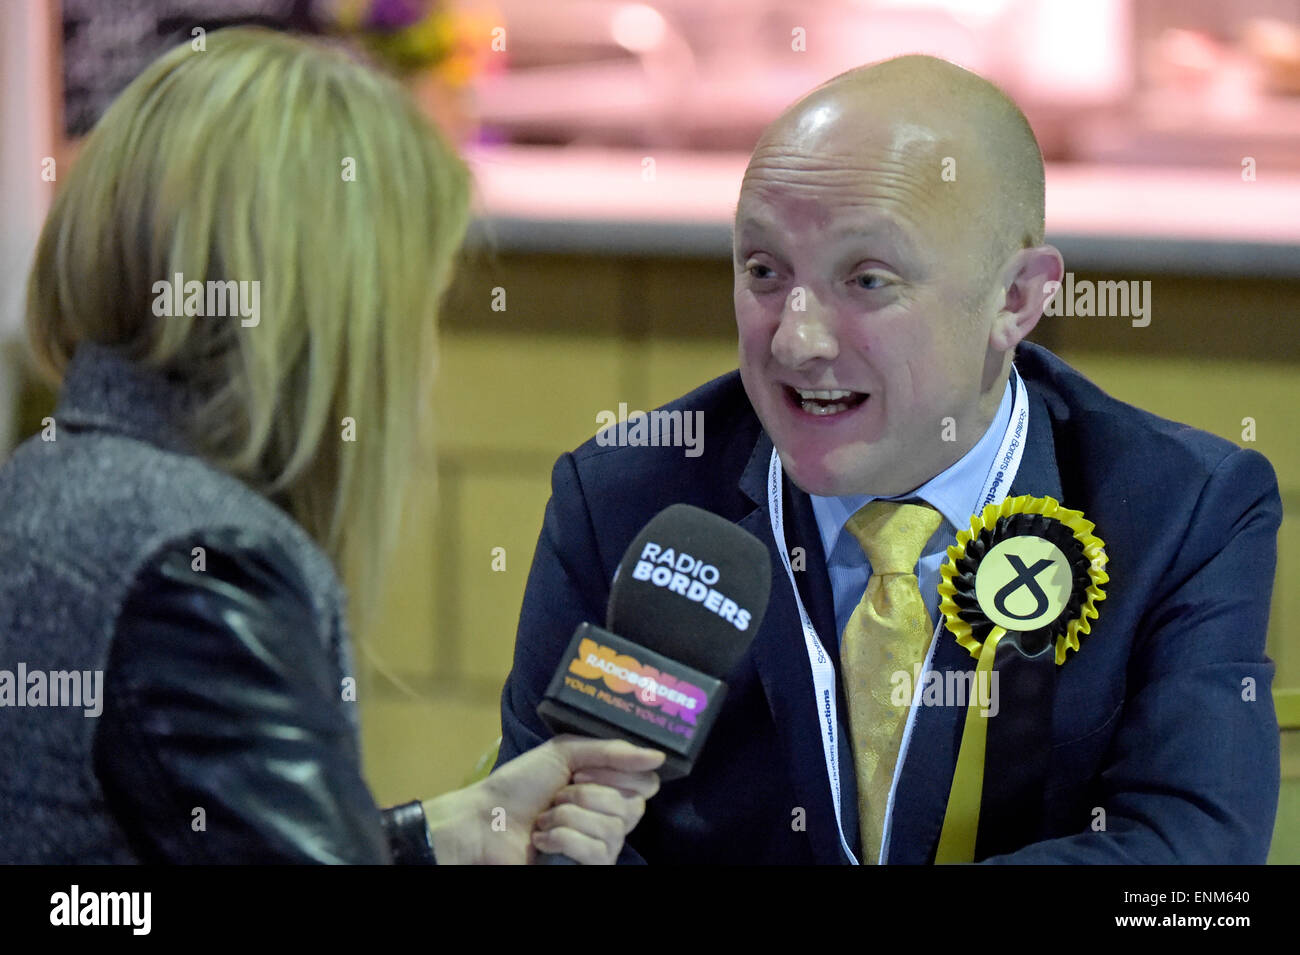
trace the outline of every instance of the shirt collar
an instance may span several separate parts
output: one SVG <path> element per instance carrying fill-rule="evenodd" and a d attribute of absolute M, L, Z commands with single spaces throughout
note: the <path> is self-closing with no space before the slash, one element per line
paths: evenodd
<path fill-rule="evenodd" d="M 1009 424 L 1013 399 L 1013 385 L 1009 377 L 998 408 L 989 426 L 973 447 L 954 464 L 913 491 L 884 498 L 890 500 L 921 499 L 937 509 L 953 529 L 968 527 L 973 502 L 977 500 L 996 457 L 999 444 Z M 828 562 L 849 518 L 868 502 L 878 498 L 874 495 L 850 495 L 830 497 L 809 495 Z"/>
<path fill-rule="evenodd" d="M 111 432 L 142 440 L 168 450 L 192 453 L 192 443 L 185 429 L 193 406 L 184 387 L 161 372 L 129 359 L 118 349 L 89 341 L 79 343 L 65 371 L 54 416 L 60 425 Z"/>

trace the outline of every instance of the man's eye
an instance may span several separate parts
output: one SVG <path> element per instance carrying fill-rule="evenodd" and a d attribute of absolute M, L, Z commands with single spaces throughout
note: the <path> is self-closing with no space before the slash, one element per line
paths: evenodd
<path fill-rule="evenodd" d="M 767 279 L 773 277 L 775 273 L 768 266 L 756 264 L 748 267 L 747 271 L 754 279 Z"/>
<path fill-rule="evenodd" d="M 853 280 L 854 284 L 863 289 L 870 290 L 878 289 L 882 287 L 886 284 L 886 279 L 877 274 L 869 273 L 863 273 L 856 276 Z"/>

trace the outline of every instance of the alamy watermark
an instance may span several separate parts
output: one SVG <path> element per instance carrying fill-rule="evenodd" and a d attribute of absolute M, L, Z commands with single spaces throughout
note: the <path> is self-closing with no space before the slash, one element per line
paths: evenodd
<path fill-rule="evenodd" d="M 597 445 L 605 447 L 617 446 L 650 447 L 684 447 L 686 457 L 698 457 L 703 453 L 704 435 L 704 411 L 656 410 L 647 413 L 639 410 L 630 412 L 626 403 L 620 403 L 617 413 L 611 410 L 602 410 L 596 413 L 596 424 L 600 429 L 595 438 Z"/>
<path fill-rule="evenodd" d="M 916 663 L 912 671 L 896 670 L 890 676 L 891 689 L 890 700 L 892 706 L 905 707 L 915 703 L 921 706 L 949 706 L 964 708 L 970 705 L 979 705 L 981 717 L 992 718 L 999 712 L 998 693 L 998 671 L 956 670 L 943 672 L 930 670 L 921 675 L 922 664 Z M 914 691 L 919 684 L 919 694 Z"/>
<path fill-rule="evenodd" d="M 242 327 L 253 327 L 260 323 L 260 281 L 210 280 L 203 282 L 196 280 L 185 281 L 182 273 L 175 273 L 171 280 L 159 280 L 151 286 L 155 296 L 152 307 L 154 316 L 165 317 L 188 316 L 211 317 L 240 317 Z"/>
<path fill-rule="evenodd" d="M 54 926 L 118 926 L 131 927 L 133 935 L 149 935 L 151 930 L 151 908 L 152 896 L 150 891 L 83 891 L 78 884 L 72 884 L 67 892 L 56 892 L 51 895 L 50 924 Z"/>
<path fill-rule="evenodd" d="M 0 669 L 0 707 L 82 707 L 86 718 L 98 717 L 102 712 L 103 670 L 97 670 L 28 670 L 26 663 L 18 662 L 16 670 Z"/>
<path fill-rule="evenodd" d="M 1130 317 L 1132 327 L 1147 327 L 1151 320 L 1151 281 L 1110 281 L 1076 280 L 1072 272 L 1065 272 L 1064 282 L 1046 282 L 1044 288 L 1049 298 L 1043 312 L 1046 317 Z"/>

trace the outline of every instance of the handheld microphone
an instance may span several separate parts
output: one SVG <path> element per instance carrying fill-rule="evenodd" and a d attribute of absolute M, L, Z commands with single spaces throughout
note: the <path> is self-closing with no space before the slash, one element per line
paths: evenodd
<path fill-rule="evenodd" d="M 771 586 L 771 564 L 766 546 L 749 532 L 716 515 L 689 505 L 675 504 L 657 514 L 629 546 L 615 574 L 608 605 L 605 629 L 586 622 L 578 627 L 537 710 L 552 732 L 622 739 L 667 754 L 659 773 L 663 780 L 679 779 L 691 772 L 726 696 L 723 679 L 745 653 L 764 616 Z M 552 856 L 544 862 L 569 862 L 565 857 Z"/>

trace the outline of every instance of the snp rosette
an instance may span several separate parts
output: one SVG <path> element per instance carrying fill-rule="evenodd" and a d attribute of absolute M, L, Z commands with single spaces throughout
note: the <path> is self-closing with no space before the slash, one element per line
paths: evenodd
<path fill-rule="evenodd" d="M 1066 508 L 1053 498 L 1024 495 L 987 506 L 981 514 L 972 516 L 970 528 L 959 532 L 941 569 L 940 611 L 956 641 L 978 660 L 988 641 L 1012 640 L 1025 656 L 1036 656 L 1054 643 L 1056 665 L 1064 664 L 1069 650 L 1079 651 L 1081 637 L 1089 634 L 1109 577 L 1105 569 L 1108 561 L 1103 541 L 1092 533 L 1095 525 L 1078 511 Z"/>

